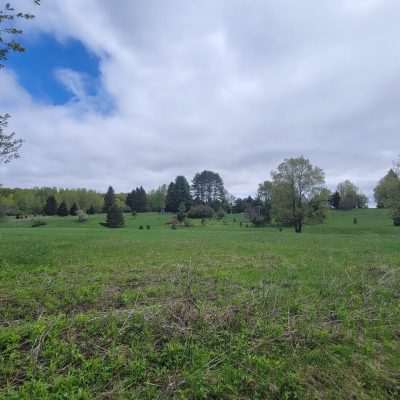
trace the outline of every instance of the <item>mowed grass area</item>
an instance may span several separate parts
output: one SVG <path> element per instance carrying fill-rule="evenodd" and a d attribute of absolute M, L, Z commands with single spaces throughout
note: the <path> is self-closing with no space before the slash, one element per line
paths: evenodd
<path fill-rule="evenodd" d="M 296 234 L 288 229 L 239 227 L 240 217 L 229 216 L 224 221 L 173 230 L 165 224 L 171 217 L 152 214 L 127 216 L 127 228 L 112 231 L 99 225 L 104 216 L 95 216 L 83 225 L 71 218 L 49 218 L 47 227 L 31 228 L 29 221 L 10 220 L 0 225 L 0 399 L 370 399 L 400 399 L 400 228 L 394 227 L 385 210 L 371 210 L 332 212 L 324 225 L 306 227 L 304 234 Z M 353 225 L 353 217 L 358 217 L 358 225 Z"/>

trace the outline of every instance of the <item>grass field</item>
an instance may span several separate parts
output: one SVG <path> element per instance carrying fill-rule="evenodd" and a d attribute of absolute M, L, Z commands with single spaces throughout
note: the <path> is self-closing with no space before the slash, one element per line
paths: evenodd
<path fill-rule="evenodd" d="M 83 225 L 73 219 L 50 218 L 47 226 L 32 228 L 29 221 L 10 220 L 0 224 L 0 399 L 374 399 L 400 399 L 400 228 L 393 227 L 385 211 L 371 209 L 352 212 L 332 212 L 325 224 L 307 227 L 302 235 L 288 229 L 240 227 L 238 220 L 228 217 L 225 221 L 174 230 L 165 224 L 169 217 L 152 214 L 127 217 L 127 228 L 112 231 L 99 225 L 103 216 L 95 216 Z M 151 225 L 151 230 L 138 230 L 139 225 Z M 353 216 L 358 217 L 358 225 L 353 224 Z"/>

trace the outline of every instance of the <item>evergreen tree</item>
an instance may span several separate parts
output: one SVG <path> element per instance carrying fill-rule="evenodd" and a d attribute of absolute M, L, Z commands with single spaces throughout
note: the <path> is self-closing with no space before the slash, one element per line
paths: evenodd
<path fill-rule="evenodd" d="M 339 192 L 337 191 L 336 191 L 330 196 L 329 200 L 329 204 L 330 204 L 332 208 L 337 209 L 339 209 L 340 205 L 341 197 Z"/>
<path fill-rule="evenodd" d="M 196 201 L 201 203 L 210 205 L 212 203 L 216 205 L 220 205 L 225 199 L 225 191 L 223 181 L 219 174 L 212 171 L 205 171 L 196 174 L 192 182 L 192 190 L 193 196 Z"/>
<path fill-rule="evenodd" d="M 187 180 L 184 176 L 177 176 L 175 180 L 174 191 L 175 189 L 175 200 L 179 208 L 179 205 L 183 202 L 186 209 L 189 209 L 192 203 L 192 198 L 190 190 L 190 186 Z"/>
<path fill-rule="evenodd" d="M 147 196 L 146 192 L 142 186 L 139 186 L 141 187 L 136 189 L 135 204 L 135 211 L 138 212 L 146 212 L 147 210 Z"/>
<path fill-rule="evenodd" d="M 129 206 L 132 212 L 146 212 L 147 210 L 147 195 L 143 187 L 141 186 L 142 187 L 138 187 L 128 194 L 126 201 L 127 206 Z"/>
<path fill-rule="evenodd" d="M 46 204 L 43 211 L 45 215 L 52 216 L 56 215 L 57 213 L 58 207 L 57 202 L 55 196 L 52 195 L 47 198 Z"/>
<path fill-rule="evenodd" d="M 87 214 L 92 215 L 93 215 L 97 212 L 96 211 L 93 205 L 91 205 L 87 211 Z"/>
<path fill-rule="evenodd" d="M 76 216 L 79 209 L 78 205 L 76 203 L 72 203 L 74 204 L 72 205 L 70 211 L 70 215 L 75 216 Z"/>
<path fill-rule="evenodd" d="M 110 186 L 105 196 L 104 197 L 104 201 L 103 212 L 108 213 L 109 209 L 114 205 L 116 200 L 115 195 L 114 189 Z"/>
<path fill-rule="evenodd" d="M 124 226 L 125 224 L 123 213 L 121 209 L 115 204 L 113 204 L 109 209 L 107 213 L 107 218 L 106 223 L 105 225 L 110 228 L 120 228 Z"/>
<path fill-rule="evenodd" d="M 168 187 L 166 199 L 166 211 L 171 212 L 177 212 L 178 210 L 179 204 L 177 201 L 176 196 L 175 183 L 173 182 L 172 181 Z"/>
<path fill-rule="evenodd" d="M 63 201 L 58 208 L 57 213 L 58 216 L 64 217 L 69 215 L 69 211 L 67 206 L 65 202 L 66 201 Z"/>

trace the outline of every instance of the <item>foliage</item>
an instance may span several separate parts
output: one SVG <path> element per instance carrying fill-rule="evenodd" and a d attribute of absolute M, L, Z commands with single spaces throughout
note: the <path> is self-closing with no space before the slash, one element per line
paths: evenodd
<path fill-rule="evenodd" d="M 272 211 L 277 222 L 286 225 L 293 226 L 296 232 L 301 233 L 304 223 L 313 218 L 315 215 L 320 213 L 320 209 L 326 208 L 327 199 L 324 201 L 320 195 L 325 190 L 324 185 L 325 181 L 323 172 L 320 168 L 312 166 L 309 160 L 303 157 L 287 159 L 278 166 L 277 170 L 272 172 L 273 181 L 272 190 Z"/>
<path fill-rule="evenodd" d="M 87 222 L 89 218 L 87 214 L 83 211 L 82 210 L 78 210 L 77 212 L 78 222 L 83 223 Z"/>
<path fill-rule="evenodd" d="M 146 192 L 142 186 L 135 188 L 131 193 L 129 193 L 126 199 L 126 203 L 129 208 L 133 211 L 138 212 L 143 212 L 147 211 L 147 196 Z"/>
<path fill-rule="evenodd" d="M 184 202 L 181 202 L 179 206 L 177 216 L 177 220 L 181 223 L 185 221 L 186 217 L 186 206 Z"/>
<path fill-rule="evenodd" d="M 109 209 L 107 213 L 106 226 L 110 228 L 120 228 L 124 227 L 125 224 L 124 217 L 123 213 L 120 207 L 119 207 L 115 204 L 113 204 Z"/>
<path fill-rule="evenodd" d="M 55 196 L 52 195 L 47 198 L 47 200 L 45 206 L 43 210 L 44 215 L 51 216 L 53 216 L 57 214 L 58 208 L 57 200 L 56 200 Z"/>
<path fill-rule="evenodd" d="M 14 159 L 19 158 L 19 150 L 22 145 L 22 139 L 15 139 L 15 133 L 7 134 L 3 131 L 8 127 L 8 120 L 11 116 L 9 114 L 0 115 L 0 163 L 7 163 Z"/>
<path fill-rule="evenodd" d="M 190 208 L 192 203 L 192 199 L 190 191 L 190 186 L 188 182 L 184 176 L 177 176 L 174 182 L 171 182 L 168 187 L 166 198 L 166 210 L 169 212 L 178 212 L 179 206 L 183 203 L 186 209 Z"/>
<path fill-rule="evenodd" d="M 329 198 L 329 203 L 331 207 L 335 209 L 339 209 L 340 208 L 340 204 L 341 198 L 340 193 L 336 190 Z"/>
<path fill-rule="evenodd" d="M 34 218 L 32 221 L 31 226 L 34 227 L 38 227 L 47 225 L 47 222 L 42 219 L 38 218 Z"/>
<path fill-rule="evenodd" d="M 158 189 L 152 190 L 147 194 L 147 199 L 148 207 L 151 211 L 160 212 L 164 210 L 165 210 L 166 206 L 167 186 L 166 185 L 162 185 L 157 188 Z"/>
<path fill-rule="evenodd" d="M 74 202 L 69 211 L 69 212 L 71 216 L 77 216 L 77 215 L 79 208 L 77 204 L 75 203 Z"/>
<path fill-rule="evenodd" d="M 109 186 L 109 187 L 106 194 L 105 193 L 104 199 L 103 212 L 108 213 L 112 207 L 113 206 L 115 205 L 116 201 L 115 191 L 114 190 L 112 186 Z"/>
<path fill-rule="evenodd" d="M 222 220 L 225 216 L 225 212 L 221 206 L 217 211 L 215 215 L 218 220 Z"/>
<path fill-rule="evenodd" d="M 217 202 L 222 203 L 225 199 L 225 190 L 224 186 L 223 181 L 219 174 L 215 172 L 206 170 L 196 174 L 193 179 L 192 184 L 192 189 L 193 197 L 195 201 L 210 205 L 210 203 Z"/>
<path fill-rule="evenodd" d="M 214 215 L 214 210 L 210 207 L 206 205 L 203 205 L 199 204 L 201 205 L 195 205 L 190 208 L 187 214 L 188 217 L 194 219 L 201 219 L 212 218 Z"/>
<path fill-rule="evenodd" d="M 374 197 L 378 208 L 390 208 L 398 202 L 400 202 L 400 179 L 396 172 L 391 168 L 386 175 L 381 179 L 377 185 L 374 190 Z"/>
<path fill-rule="evenodd" d="M 399 206 L 392 208 L 392 214 L 393 224 L 396 226 L 400 226 L 400 206 Z"/>
<path fill-rule="evenodd" d="M 69 215 L 69 211 L 67 205 L 65 201 L 62 201 L 59 207 L 58 206 L 57 214 L 58 216 L 65 217 Z"/>
<path fill-rule="evenodd" d="M 351 210 L 357 208 L 368 208 L 368 199 L 365 195 L 361 193 L 359 189 L 355 184 L 348 180 L 344 180 L 346 181 L 339 183 L 337 187 L 337 191 L 339 194 L 340 199 L 339 204 L 339 208 L 343 210 Z"/>

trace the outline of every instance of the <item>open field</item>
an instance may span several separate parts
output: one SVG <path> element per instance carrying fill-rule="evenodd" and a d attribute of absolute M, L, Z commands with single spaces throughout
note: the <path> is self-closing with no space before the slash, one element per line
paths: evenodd
<path fill-rule="evenodd" d="M 31 228 L 29 221 L 10 220 L 0 225 L 0 399 L 247 399 L 400 399 L 400 228 L 394 228 L 384 210 L 360 210 L 350 212 L 332 212 L 326 224 L 307 227 L 302 235 L 287 229 L 242 227 L 229 216 L 226 221 L 173 230 L 165 224 L 169 217 L 152 214 L 127 217 L 127 228 L 115 230 L 100 227 L 101 216 L 95 216 L 83 225 L 70 218 L 49 218 L 47 227 Z M 151 225 L 151 230 L 138 230 L 139 225 Z M 353 216 L 358 217 L 358 225 L 353 225 Z"/>

